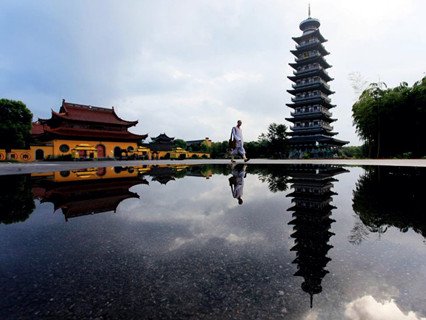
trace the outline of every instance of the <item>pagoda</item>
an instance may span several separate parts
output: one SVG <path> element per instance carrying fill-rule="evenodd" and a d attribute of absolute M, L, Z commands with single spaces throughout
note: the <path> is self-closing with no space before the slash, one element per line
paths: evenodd
<path fill-rule="evenodd" d="M 309 7 L 308 18 L 300 23 L 299 28 L 304 33 L 300 36 L 291 38 L 296 42 L 296 49 L 290 51 L 295 57 L 295 62 L 288 64 L 294 69 L 293 75 L 288 77 L 293 82 L 291 90 L 286 91 L 295 97 L 290 98 L 292 102 L 286 105 L 294 110 L 289 118 L 285 119 L 292 123 L 289 142 L 290 147 L 289 158 L 300 158 L 306 156 L 317 158 L 320 157 L 331 157 L 336 154 L 338 147 L 343 146 L 349 142 L 343 141 L 333 138 L 337 133 L 332 131 L 331 123 L 335 121 L 332 117 L 331 108 L 335 107 L 328 96 L 334 93 L 330 88 L 328 82 L 333 80 L 326 70 L 331 67 L 323 57 L 329 54 L 322 44 L 327 41 L 321 34 L 319 30 L 320 22 L 316 19 L 310 17 L 310 9 Z"/>

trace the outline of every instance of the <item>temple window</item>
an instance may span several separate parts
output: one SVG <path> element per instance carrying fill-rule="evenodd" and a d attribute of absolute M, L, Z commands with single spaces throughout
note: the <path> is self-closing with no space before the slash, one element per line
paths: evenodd
<path fill-rule="evenodd" d="M 69 147 L 67 144 L 62 144 L 61 146 L 60 144 L 59 150 L 64 153 L 68 152 L 70 148 Z"/>

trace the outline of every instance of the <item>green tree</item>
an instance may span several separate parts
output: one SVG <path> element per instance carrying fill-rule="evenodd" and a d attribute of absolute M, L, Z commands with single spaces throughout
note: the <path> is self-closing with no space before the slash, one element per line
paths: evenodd
<path fill-rule="evenodd" d="M 364 141 L 369 150 L 368 157 L 400 157 L 408 154 L 414 157 L 418 157 L 426 155 L 426 145 L 424 142 L 425 135 L 423 125 L 426 120 L 426 77 L 416 83 L 410 88 L 405 82 L 394 88 L 386 88 L 384 84 L 380 83 L 373 83 L 363 92 L 356 103 L 352 106 L 353 120 L 358 134 Z"/>
<path fill-rule="evenodd" d="M 23 102 L 5 99 L 0 99 L 0 147 L 5 149 L 9 154 L 12 148 L 24 148 L 29 146 L 30 138 L 30 134 L 32 126 L 32 113 Z"/>
<path fill-rule="evenodd" d="M 258 147 L 260 148 L 260 152 L 267 155 L 268 158 L 282 158 L 285 154 L 287 150 L 287 127 L 283 124 L 279 124 L 273 123 L 268 126 L 268 130 L 267 134 L 263 133 L 258 137 Z"/>
<path fill-rule="evenodd" d="M 174 141 L 174 145 L 175 147 L 179 147 L 185 150 L 186 150 L 187 146 L 187 145 L 186 141 L 185 141 L 181 139 L 175 139 Z"/>
<path fill-rule="evenodd" d="M 223 141 L 221 142 L 212 142 L 211 149 L 211 158 L 216 158 L 214 159 L 220 158 L 224 158 L 227 151 L 228 145 L 228 141 Z"/>
<path fill-rule="evenodd" d="M 341 148 L 340 151 L 341 156 L 348 158 L 357 158 L 357 159 L 365 157 L 364 152 L 363 146 L 345 146 Z"/>

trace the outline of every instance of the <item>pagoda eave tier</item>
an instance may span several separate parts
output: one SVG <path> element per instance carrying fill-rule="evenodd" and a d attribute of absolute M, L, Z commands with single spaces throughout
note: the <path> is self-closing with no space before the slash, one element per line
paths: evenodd
<path fill-rule="evenodd" d="M 329 116 L 320 112 L 313 112 L 309 114 L 298 114 L 291 118 L 284 118 L 288 121 L 294 123 L 298 121 L 309 120 L 317 119 L 326 121 L 327 123 L 331 123 L 336 121 L 338 119 L 335 119 L 329 118 Z"/>
<path fill-rule="evenodd" d="M 77 138 L 91 140 L 100 140 L 123 141 L 137 141 L 142 140 L 147 138 L 148 134 L 141 135 L 135 134 L 125 131 L 117 131 L 95 130 L 86 129 L 66 128 L 45 128 L 45 134 L 50 136 L 59 137 L 65 139 L 75 139 Z"/>
<path fill-rule="evenodd" d="M 330 109 L 336 107 L 336 105 L 330 103 L 320 98 L 314 98 L 316 99 L 312 99 L 296 102 L 297 103 L 292 103 L 286 104 L 288 107 L 293 108 L 293 109 L 298 107 L 311 105 L 314 104 L 320 104 L 328 109 Z"/>
<path fill-rule="evenodd" d="M 323 127 L 317 127 L 313 128 L 307 127 L 309 128 L 304 127 L 306 128 L 302 128 L 302 130 L 297 130 L 297 129 L 293 132 L 289 132 L 288 135 L 291 136 L 295 136 L 304 137 L 312 135 L 318 135 L 333 136 L 338 134 L 336 133 L 331 131 L 331 129 L 327 129 Z"/>
<path fill-rule="evenodd" d="M 321 55 L 325 56 L 330 54 L 321 43 L 317 42 L 313 42 L 315 43 L 312 43 L 297 47 L 296 49 L 290 51 L 293 55 L 298 56 L 304 52 L 314 50 L 318 50 L 321 54 Z"/>
<path fill-rule="evenodd" d="M 320 29 L 317 29 L 310 32 L 306 32 L 301 35 L 302 36 L 296 37 L 292 37 L 292 38 L 295 42 L 299 44 L 304 40 L 308 38 L 314 37 L 318 39 L 321 43 L 328 41 L 322 36 L 319 30 Z"/>
<path fill-rule="evenodd" d="M 331 90 L 322 84 L 320 83 L 317 83 L 309 85 L 303 86 L 302 86 L 293 89 L 287 90 L 287 92 L 293 95 L 295 95 L 298 93 L 302 93 L 308 91 L 315 90 L 319 90 L 324 93 L 328 95 L 331 95 L 335 93 L 335 92 Z"/>
<path fill-rule="evenodd" d="M 295 82 L 300 79 L 310 77 L 318 76 L 323 80 L 327 82 L 334 80 L 325 70 L 321 68 L 322 69 L 315 69 L 307 71 L 300 71 L 296 72 L 293 76 L 288 76 L 287 78 L 294 82 Z"/>
<path fill-rule="evenodd" d="M 349 143 L 349 141 L 345 141 L 322 135 L 309 135 L 311 136 L 306 136 L 300 137 L 302 136 L 291 137 L 288 142 L 291 145 L 305 145 L 312 146 L 318 144 L 316 143 L 330 145 L 342 146 Z"/>
<path fill-rule="evenodd" d="M 303 59 L 299 59 L 295 62 L 293 63 L 289 63 L 290 66 L 295 69 L 298 67 L 309 64 L 318 63 L 325 69 L 331 68 L 331 67 L 321 55 L 315 55 L 317 56 L 310 57 Z"/>

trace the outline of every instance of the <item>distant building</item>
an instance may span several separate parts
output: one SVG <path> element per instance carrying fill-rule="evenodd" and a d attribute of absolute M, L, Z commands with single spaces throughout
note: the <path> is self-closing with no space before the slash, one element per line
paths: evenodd
<path fill-rule="evenodd" d="M 175 138 L 173 137 L 169 137 L 164 133 L 162 134 L 161 134 L 156 137 L 151 137 L 152 143 L 151 141 L 150 146 L 151 150 L 156 151 L 170 151 L 173 149 L 173 145 Z"/>
<path fill-rule="evenodd" d="M 294 110 L 286 120 L 292 122 L 289 142 L 290 148 L 289 156 L 292 158 L 300 158 L 305 156 L 314 157 L 333 157 L 337 152 L 338 147 L 343 146 L 349 142 L 333 138 L 337 133 L 333 132 L 332 122 L 336 121 L 336 119 L 331 118 L 332 114 L 329 110 L 335 107 L 328 96 L 334 93 L 330 88 L 328 82 L 333 80 L 326 70 L 331 67 L 323 57 L 329 54 L 322 44 L 327 41 L 321 34 L 319 30 L 320 23 L 318 19 L 311 18 L 309 13 L 309 17 L 300 23 L 299 27 L 303 32 L 302 36 L 292 38 L 296 43 L 296 49 L 290 52 L 295 55 L 295 62 L 288 64 L 294 69 L 293 75 L 288 77 L 294 83 L 288 92 L 293 95 L 292 102 L 286 105 Z"/>
<path fill-rule="evenodd" d="M 187 147 L 194 146 L 200 147 L 203 143 L 206 147 L 211 147 L 212 143 L 212 141 L 207 137 L 204 139 L 198 140 L 194 140 L 186 141 Z"/>

